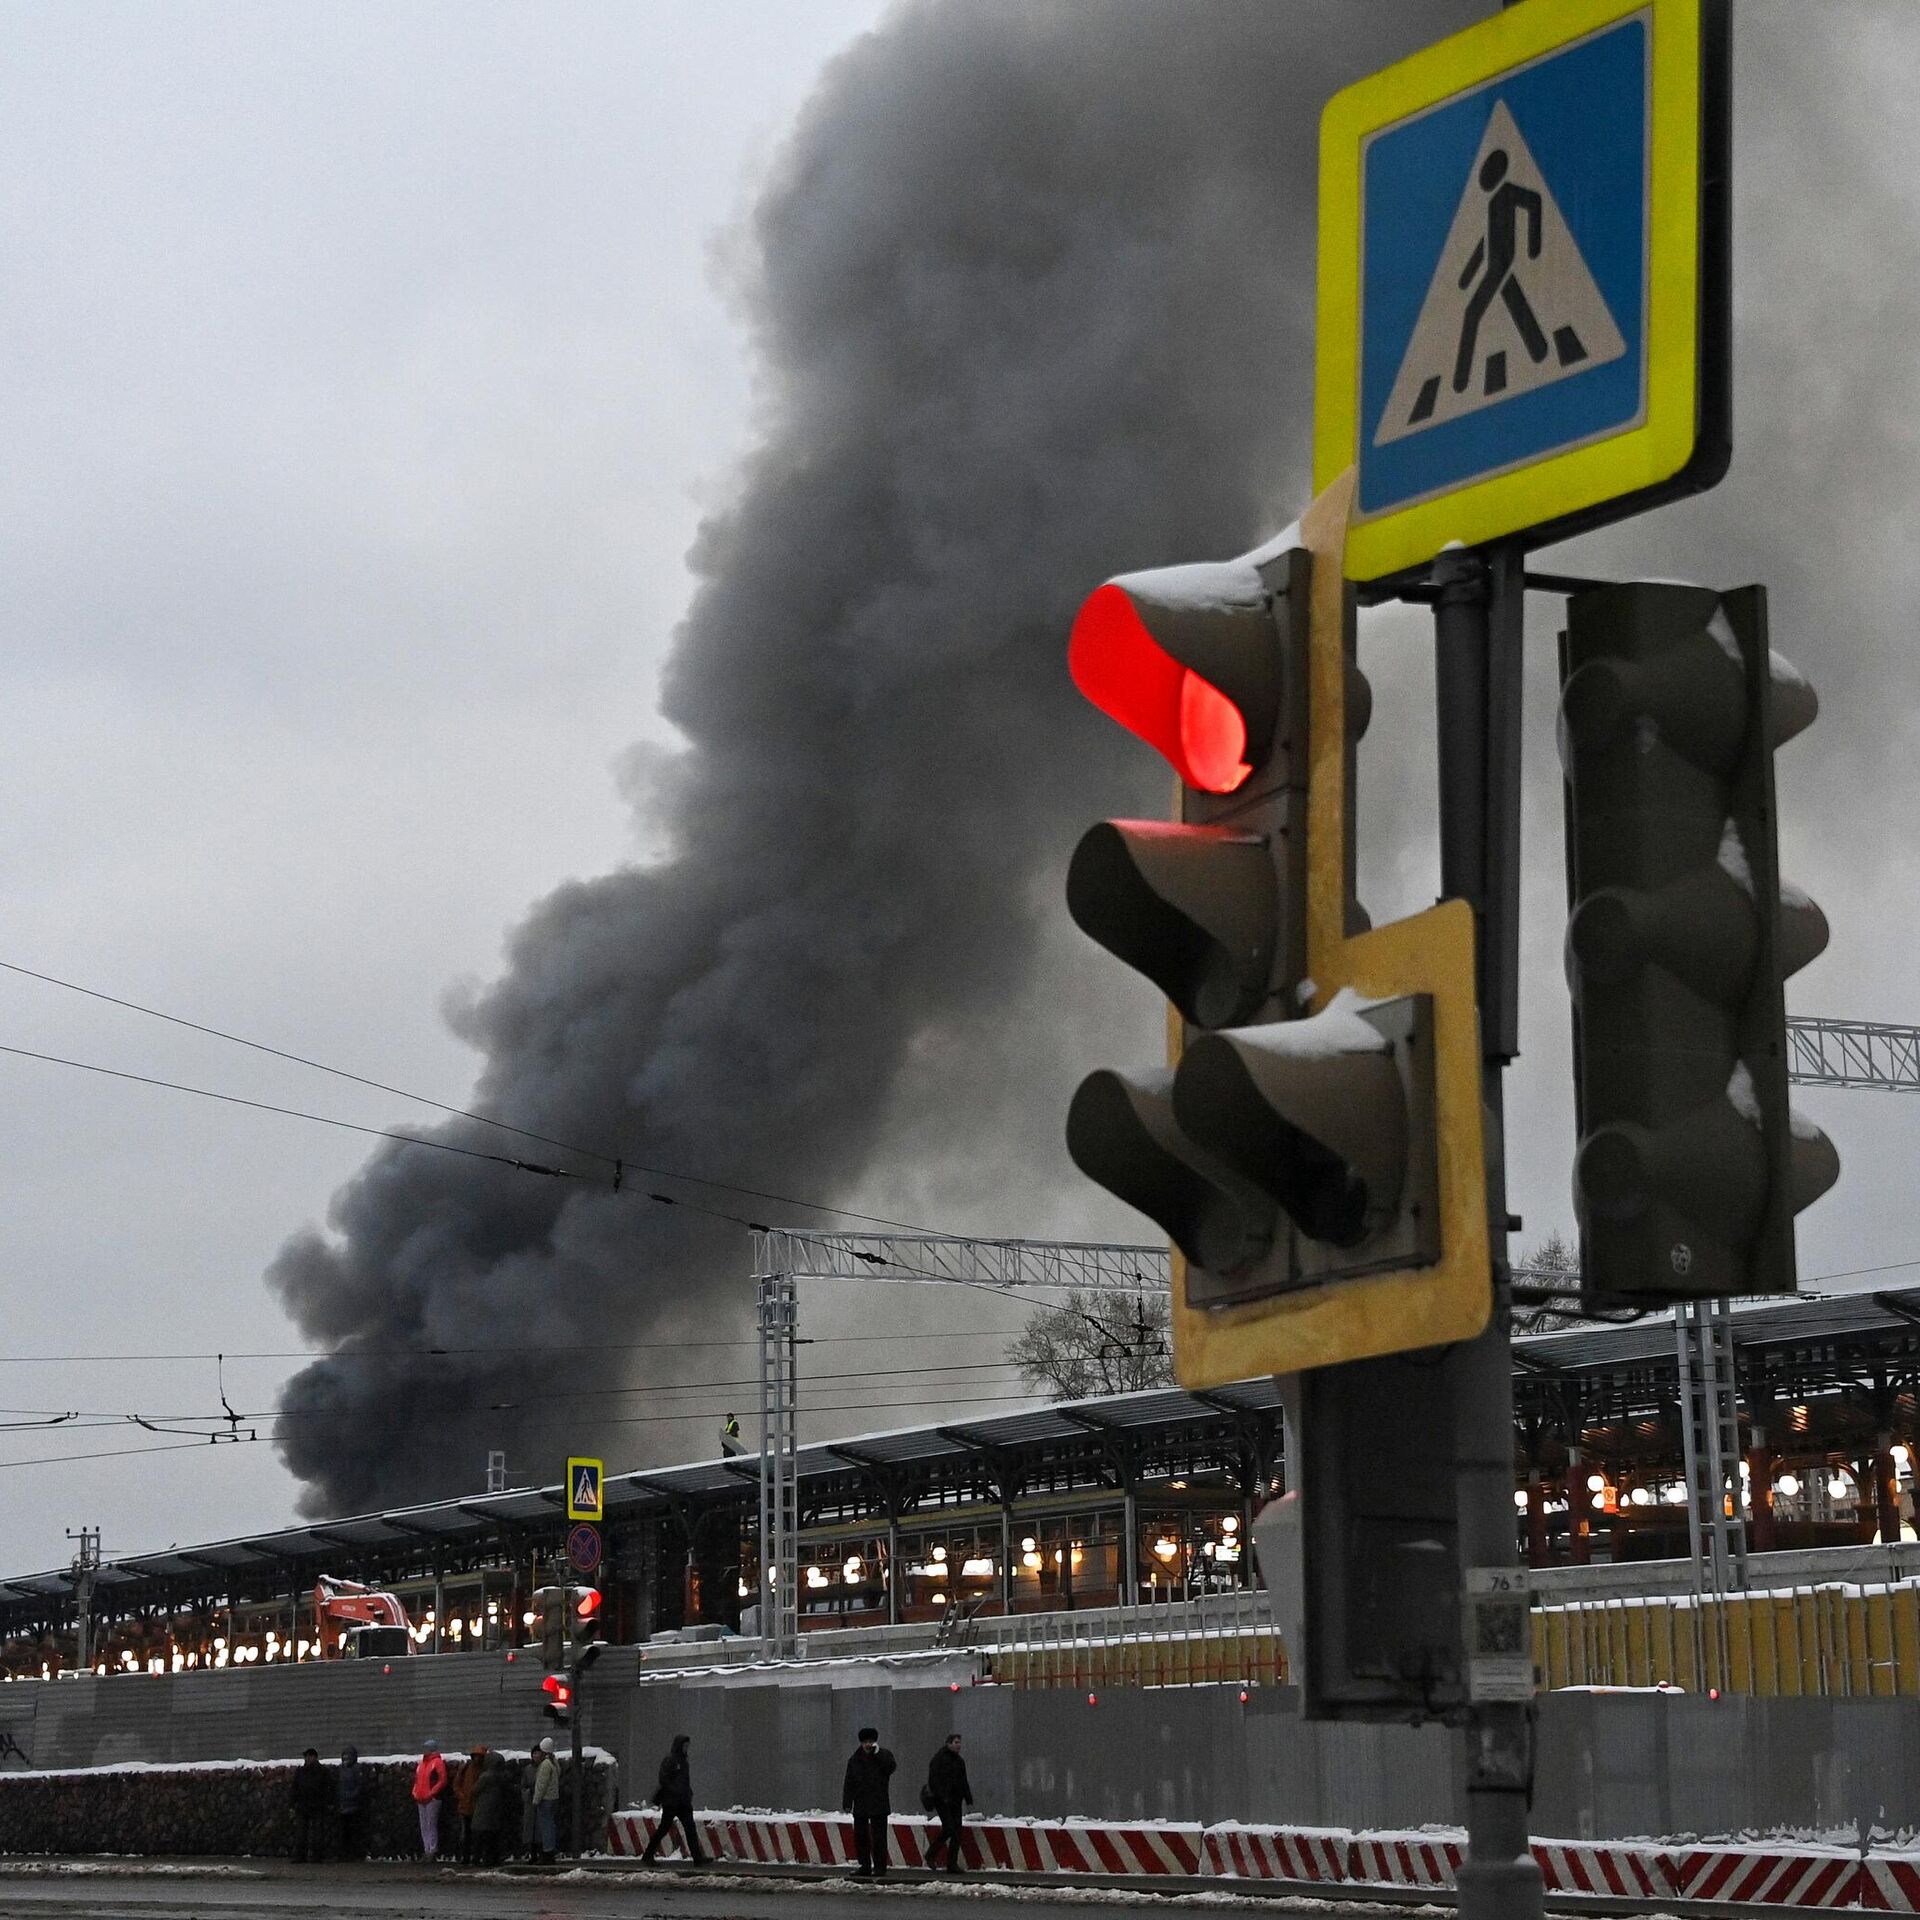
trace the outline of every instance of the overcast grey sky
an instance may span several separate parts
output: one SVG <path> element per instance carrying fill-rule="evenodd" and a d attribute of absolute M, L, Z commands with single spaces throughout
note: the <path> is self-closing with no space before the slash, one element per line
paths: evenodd
<path fill-rule="evenodd" d="M 755 438 L 753 364 L 727 292 L 743 216 L 823 62 L 881 15 L 880 4 L 359 9 L 13 7 L 0 25 L 0 495 L 9 559 L 0 577 L 0 957 L 460 1102 L 478 1063 L 440 1017 L 443 995 L 498 972 L 503 934 L 555 884 L 658 852 L 635 836 L 636 741 L 670 750 L 655 677 L 693 584 L 684 555 Z M 1776 644 L 1808 667 L 1827 702 L 1821 724 L 1781 758 L 1785 868 L 1828 907 L 1835 948 L 1789 991 L 1797 1009 L 1920 1020 L 1915 893 L 1915 452 L 1920 136 L 1906 107 L 1920 24 L 1896 4 L 1823 7 L 1817 40 L 1793 0 L 1741 0 L 1739 70 L 1740 387 L 1735 472 L 1717 496 L 1562 552 L 1567 565 L 1776 583 Z M 301 1345 L 260 1276 L 366 1158 L 365 1139 L 0 1056 L 0 1356 L 286 1352 Z M 984 1230 L 1145 1235 L 1072 1179 L 1056 1146 L 1066 1090 L 1089 1064 L 1152 1054 L 1154 1007 L 1096 981 L 1093 1018 L 1030 1048 L 1045 996 L 1008 1015 L 1006 1049 L 1044 1057 L 996 1149 L 957 1159 L 935 1126 L 946 1056 L 922 1049 L 854 1203 Z M 110 1429 L 0 1433 L 0 1573 L 64 1558 L 63 1528 L 101 1521 L 114 1552 L 273 1524 L 297 1493 L 269 1446 L 8 1466 L 160 1440 Z M 1540 609 L 1532 650 L 1526 1054 L 1514 1091 L 1514 1199 L 1534 1231 L 1566 1223 L 1571 1128 L 1552 761 L 1551 626 Z M 383 1126 L 427 1118 L 402 1104 L 0 974 L 0 1041 Z M 1364 895 L 1378 920 L 1431 898 L 1422 623 L 1381 614 L 1363 629 L 1381 717 L 1363 755 Z M 1920 1104 L 1854 1094 L 1806 1100 L 1843 1152 L 1843 1186 L 1802 1225 L 1806 1276 L 1920 1258 L 1906 1203 Z M 203 1414 L 218 1405 L 210 1361 L 0 1366 L 2 1422 L 53 1410 Z M 273 1407 L 291 1359 L 231 1363 L 226 1395 L 246 1412 Z M 922 1302 L 822 1303 L 822 1329 L 907 1326 Z M 1045 936 L 1041 989 L 1080 978 L 1089 961 L 1060 913 Z M 1275 467 L 1274 523 L 1298 510 L 1298 476 Z M 1011 1307 L 953 1306 L 954 1324 L 1010 1325 Z M 700 1362 L 714 1380 L 751 1371 L 746 1350 Z"/>
<path fill-rule="evenodd" d="M 495 970 L 503 930 L 552 885 L 635 854 L 615 765 L 633 741 L 666 736 L 653 714 L 660 653 L 689 590 L 683 554 L 747 439 L 751 383 L 724 290 L 723 242 L 823 60 L 879 13 L 877 0 L 701 6 L 609 6 L 9 8 L 0 35 L 0 506 L 9 558 L 1 579 L 0 956 L 460 1102 L 475 1066 L 437 1014 L 448 986 Z M 287 1349 L 301 1345 L 260 1280 L 274 1252 L 364 1157 L 364 1139 L 10 1060 L 0 1063 L 0 1354 Z M 293 1487 L 264 1446 L 0 1472 L 0 1556 L 11 1569 L 63 1556 L 62 1528 L 96 1519 L 125 1551 L 276 1520 Z M 0 974 L 0 1041 L 385 1125 L 419 1116 L 397 1103 Z M 205 1411 L 218 1405 L 213 1366 L 0 1367 L 0 1406 Z M 0 1434 L 0 1460 L 129 1444 L 128 1439 Z M 229 1369 L 236 1407 L 271 1407 L 286 1363 Z"/>

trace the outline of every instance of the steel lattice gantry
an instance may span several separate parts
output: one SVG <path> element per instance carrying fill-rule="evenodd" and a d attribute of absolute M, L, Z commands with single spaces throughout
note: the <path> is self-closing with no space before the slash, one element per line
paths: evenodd
<path fill-rule="evenodd" d="M 1170 1256 L 1167 1247 L 984 1239 L 917 1233 L 852 1234 L 758 1228 L 753 1233 L 753 1276 L 757 1289 L 761 1431 L 759 1505 L 761 1562 L 759 1596 L 761 1631 L 771 1653 L 792 1654 L 798 1647 L 799 1509 L 797 1475 L 797 1282 L 803 1278 L 863 1279 L 915 1283 L 953 1283 L 1001 1289 L 1050 1289 L 1165 1296 L 1171 1291 Z"/>
<path fill-rule="evenodd" d="M 1791 1016 L 1787 1023 L 1789 1079 L 1799 1085 L 1920 1092 L 1920 1027 L 1874 1022 Z"/>

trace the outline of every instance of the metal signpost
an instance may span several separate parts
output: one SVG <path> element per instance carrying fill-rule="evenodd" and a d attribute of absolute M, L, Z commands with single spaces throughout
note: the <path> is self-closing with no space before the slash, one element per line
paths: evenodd
<path fill-rule="evenodd" d="M 1725 1165 L 1740 1177 L 1707 1194 L 1718 1272 L 1769 1260 L 1790 1286 L 1791 1212 L 1833 1175 L 1830 1148 L 1785 1178 L 1784 1034 L 1767 1030 L 1777 952 L 1811 958 L 1813 926 L 1774 941 L 1770 846 L 1755 846 L 1749 890 L 1696 885 L 1701 784 L 1676 763 L 1695 747 L 1732 798 L 1763 791 L 1767 704 L 1716 595 L 1678 605 L 1527 576 L 1525 550 L 1716 483 L 1729 458 L 1726 0 L 1529 0 L 1336 95 L 1322 117 L 1314 504 L 1296 529 L 1237 561 L 1115 576 L 1081 606 L 1068 653 L 1081 692 L 1168 759 L 1181 783 L 1175 823 L 1105 822 L 1082 840 L 1067 878 L 1068 905 L 1085 932 L 1162 987 L 1178 1015 L 1166 1069 L 1101 1069 L 1076 1094 L 1066 1134 L 1081 1170 L 1162 1224 L 1174 1242 L 1175 1366 L 1188 1386 L 1269 1371 L 1284 1375 L 1299 1500 L 1269 1536 L 1299 1573 L 1304 1711 L 1317 1718 L 1444 1718 L 1464 1732 L 1468 1854 L 1458 1885 L 1470 1920 L 1533 1920 L 1543 1903 L 1526 1822 L 1534 1772 L 1530 1633 L 1512 1509 L 1511 1302 L 1501 1076 L 1517 1050 L 1522 613 L 1529 584 L 1574 594 L 1575 652 L 1621 691 L 1609 706 L 1591 683 L 1568 778 L 1584 893 L 1612 911 L 1576 986 L 1577 1083 L 1594 1090 L 1582 1140 L 1584 1255 L 1605 1213 L 1611 1284 L 1634 1284 L 1618 1219 L 1664 1221 L 1674 1209 L 1663 1144 L 1702 1098 Z M 1353 762 L 1371 700 L 1353 655 L 1356 604 L 1398 597 L 1434 608 L 1442 905 L 1374 929 L 1354 901 Z M 1725 979 L 1690 1071 L 1653 1019 L 1704 953 Z M 1719 703 L 1703 746 L 1657 702 L 1704 649 Z M 1621 782 L 1607 757 L 1636 712 L 1673 734 L 1672 756 Z M 1388 1418 L 1403 1438 L 1388 1479 L 1375 1439 Z M 1627 858 L 1593 861 L 1611 823 Z"/>
<path fill-rule="evenodd" d="M 1354 475 L 1345 570 L 1379 595 L 1402 583 L 1435 609 L 1442 896 L 1467 900 L 1476 913 L 1493 1314 L 1486 1332 L 1447 1351 L 1454 1431 L 1468 1800 L 1468 1857 L 1459 1877 L 1463 1913 L 1515 1920 L 1541 1912 L 1541 1883 L 1526 1831 L 1534 1763 L 1527 1597 L 1511 1516 L 1512 1393 L 1502 1071 L 1517 1051 L 1520 718 L 1525 548 L 1718 482 L 1729 459 L 1726 16 L 1720 0 L 1568 0 L 1516 7 L 1341 93 L 1323 117 L 1315 484 Z"/>

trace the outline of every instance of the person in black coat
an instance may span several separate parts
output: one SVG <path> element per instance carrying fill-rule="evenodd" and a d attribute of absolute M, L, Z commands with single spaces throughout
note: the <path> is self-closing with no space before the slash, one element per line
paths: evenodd
<path fill-rule="evenodd" d="M 928 1851 L 927 1866 L 932 1870 L 943 1847 L 947 1850 L 947 1871 L 952 1875 L 962 1872 L 961 1841 L 965 1807 L 974 1801 L 961 1748 L 961 1735 L 954 1733 L 930 1760 L 926 1790 L 926 1805 L 939 1819 L 941 1832 Z"/>
<path fill-rule="evenodd" d="M 334 1805 L 333 1785 L 321 1766 L 317 1750 L 309 1746 L 304 1753 L 302 1766 L 293 1776 L 290 1797 L 294 1823 L 294 1841 L 291 1856 L 295 1863 L 324 1860 L 327 1822 Z"/>
<path fill-rule="evenodd" d="M 884 1877 L 888 1866 L 888 1823 L 890 1815 L 890 1778 L 898 1765 L 892 1753 L 880 1746 L 877 1728 L 865 1727 L 859 1730 L 859 1745 L 847 1763 L 842 1792 L 843 1811 L 852 1814 L 858 1869 L 855 1878 Z"/>
<path fill-rule="evenodd" d="M 693 1816 L 694 1808 L 688 1753 L 690 1738 L 685 1733 L 673 1737 L 669 1752 L 660 1765 L 655 1800 L 660 1810 L 660 1820 L 642 1856 L 642 1864 L 652 1861 L 674 1825 L 679 1827 L 690 1863 L 697 1866 L 704 1864 Z"/>

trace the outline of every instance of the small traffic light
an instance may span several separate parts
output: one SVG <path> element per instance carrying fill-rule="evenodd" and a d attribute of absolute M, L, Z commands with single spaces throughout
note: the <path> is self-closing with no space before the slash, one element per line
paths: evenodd
<path fill-rule="evenodd" d="M 1574 1197 L 1582 1235 L 1582 1289 L 1589 1298 L 1654 1300 L 1791 1291 L 1795 1285 L 1793 1218 L 1838 1179 L 1839 1159 L 1827 1136 L 1789 1108 L 1783 980 L 1825 949 L 1828 925 L 1818 906 L 1778 877 L 1773 750 L 1808 727 L 1818 711 L 1814 691 L 1768 644 L 1765 591 L 1630 582 L 1574 595 L 1562 644 L 1561 749 L 1568 804 L 1569 921 L 1565 957 L 1573 996 L 1577 1127 Z"/>
<path fill-rule="evenodd" d="M 1236 561 L 1120 576 L 1095 591 L 1076 617 L 1068 657 L 1075 682 L 1091 701 L 1165 756 L 1181 780 L 1175 822 L 1104 821 L 1081 838 L 1067 873 L 1067 906 L 1081 930 L 1160 987 L 1180 1017 L 1167 1067 L 1096 1070 L 1077 1089 L 1066 1121 L 1069 1152 L 1084 1173 L 1156 1221 L 1174 1242 L 1174 1371 L 1196 1388 L 1466 1338 L 1483 1326 L 1490 1306 L 1471 910 L 1458 901 L 1375 931 L 1353 897 L 1353 750 L 1370 717 L 1370 692 L 1354 661 L 1354 598 L 1342 571 L 1350 481 L 1324 493 L 1294 532 Z"/>
<path fill-rule="evenodd" d="M 575 1586 L 570 1593 L 572 1622 L 568 1658 L 569 1667 L 575 1669 L 581 1664 L 583 1654 L 590 1648 L 596 1648 L 605 1640 L 604 1623 L 601 1617 L 603 1595 L 596 1589 Z"/>
<path fill-rule="evenodd" d="M 543 1664 L 550 1669 L 560 1668 L 565 1664 L 568 1635 L 568 1619 L 569 1594 L 567 1589 L 549 1586 L 535 1590 L 533 1597 Z"/>
<path fill-rule="evenodd" d="M 573 1688 L 570 1682 L 559 1673 L 547 1675 L 542 1684 L 542 1690 L 546 1697 L 542 1709 L 543 1717 L 561 1726 L 569 1726 L 573 1699 Z"/>

